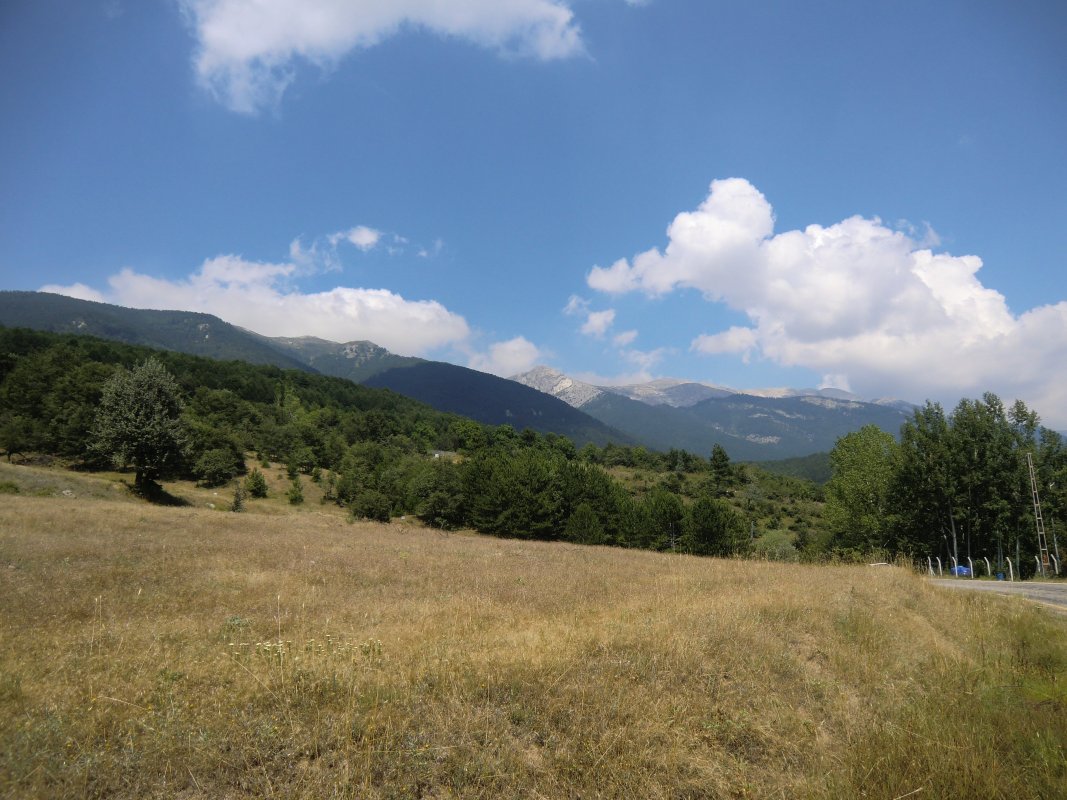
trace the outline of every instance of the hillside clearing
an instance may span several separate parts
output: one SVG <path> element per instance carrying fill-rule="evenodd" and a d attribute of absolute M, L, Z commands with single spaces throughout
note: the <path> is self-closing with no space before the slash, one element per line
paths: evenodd
<path fill-rule="evenodd" d="M 0 788 L 11 797 L 811 797 L 1050 797 L 1067 795 L 1067 623 L 1040 610 L 1001 599 L 941 590 L 902 570 L 728 561 L 441 533 L 410 526 L 349 523 L 311 507 L 283 515 L 233 514 L 196 507 L 169 508 L 105 499 L 19 496 L 0 499 Z"/>

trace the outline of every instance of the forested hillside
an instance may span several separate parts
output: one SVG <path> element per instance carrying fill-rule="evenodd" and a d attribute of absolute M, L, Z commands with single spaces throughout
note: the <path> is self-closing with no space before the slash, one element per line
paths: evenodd
<path fill-rule="evenodd" d="M 1052 547 L 1067 513 L 1067 449 L 1061 436 L 1040 426 L 1037 415 L 1019 402 L 1008 409 L 993 395 L 962 403 L 949 415 L 933 403 L 917 410 L 902 428 L 900 440 L 872 425 L 841 438 L 829 457 L 833 475 L 825 489 L 808 480 L 735 463 L 718 444 L 706 457 L 675 448 L 662 452 L 614 444 L 576 446 L 569 438 L 506 425 L 488 426 L 434 409 L 402 395 L 337 378 L 234 361 L 224 362 L 77 336 L 0 328 L 0 450 L 10 459 L 38 453 L 59 456 L 85 468 L 105 468 L 115 461 L 142 469 L 129 454 L 111 445 L 103 421 L 117 382 L 153 364 L 173 379 L 181 432 L 175 458 L 165 464 L 159 477 L 194 479 L 206 485 L 250 486 L 260 462 L 286 464 L 297 496 L 302 480 L 319 481 L 326 500 L 348 508 L 354 516 L 382 520 L 409 513 L 439 528 L 468 528 L 500 535 L 721 555 L 755 552 L 778 558 L 864 557 L 873 552 L 981 558 L 1017 557 L 1015 569 L 1032 570 L 1036 547 L 1033 504 L 1025 456 L 1032 455 Z"/>
<path fill-rule="evenodd" d="M 194 312 L 136 309 L 88 301 L 49 293 L 0 291 L 0 326 L 85 335 L 222 360 L 236 360 L 319 373 L 392 390 L 444 412 L 458 414 L 488 425 L 504 424 L 565 436 L 580 445 L 587 442 L 633 444 L 639 441 L 550 396 L 500 377 L 451 364 L 397 355 L 367 340 L 338 343 L 310 337 L 267 337 L 232 325 L 214 316 Z"/>
<path fill-rule="evenodd" d="M 106 466 L 114 453 L 103 447 L 98 414 L 107 386 L 152 360 L 173 375 L 179 391 L 183 434 L 181 457 L 168 466 L 170 474 L 220 486 L 249 471 L 245 456 L 254 452 L 261 461 L 287 463 L 295 487 L 305 478 L 323 482 L 326 498 L 349 508 L 355 516 L 383 519 L 399 514 L 416 514 L 430 525 L 446 528 L 467 527 L 494 534 L 722 554 L 741 552 L 749 546 L 752 522 L 724 498 L 742 478 L 726 457 L 718 465 L 687 453 L 650 454 L 642 448 L 588 445 L 579 453 L 570 439 L 502 425 L 493 428 L 441 412 L 389 391 L 360 386 L 346 380 L 240 362 L 221 362 L 78 336 L 49 334 L 18 329 L 0 329 L 0 447 L 9 457 L 37 452 L 62 456 L 88 468 Z M 628 470 L 646 471 L 652 482 L 623 482 Z"/>
<path fill-rule="evenodd" d="M 302 360 L 265 339 L 209 314 L 184 311 L 170 311 L 128 308 L 43 292 L 0 291 L 0 327 L 22 327 L 49 332 L 82 334 L 126 343 L 220 359 L 237 359 L 251 363 L 312 371 Z"/>

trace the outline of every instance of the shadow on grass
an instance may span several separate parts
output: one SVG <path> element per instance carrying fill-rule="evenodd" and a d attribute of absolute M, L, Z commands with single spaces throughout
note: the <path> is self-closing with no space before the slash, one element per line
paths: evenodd
<path fill-rule="evenodd" d="M 139 487 L 135 485 L 130 487 L 130 491 L 135 495 L 153 504 L 164 506 L 180 507 L 192 505 L 187 500 L 167 492 L 162 485 L 150 480 L 145 480 Z"/>

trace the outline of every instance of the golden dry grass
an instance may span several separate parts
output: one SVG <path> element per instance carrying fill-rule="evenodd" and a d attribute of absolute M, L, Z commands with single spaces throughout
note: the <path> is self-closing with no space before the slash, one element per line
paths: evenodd
<path fill-rule="evenodd" d="M 914 797 L 1048 798 L 1067 795 L 1067 622 L 1020 602 L 942 591 L 901 570 L 727 561 L 438 533 L 407 525 L 350 524 L 312 505 L 287 513 L 230 514 L 198 507 L 166 508 L 106 499 L 20 496 L 0 496 L 0 795 L 7 797 L 274 797 L 781 798 Z"/>

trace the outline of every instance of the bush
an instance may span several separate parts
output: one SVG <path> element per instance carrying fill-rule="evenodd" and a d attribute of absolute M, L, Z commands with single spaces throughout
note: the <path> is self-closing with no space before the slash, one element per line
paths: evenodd
<path fill-rule="evenodd" d="M 391 505 L 387 497 L 382 493 L 372 488 L 358 492 L 350 507 L 353 516 L 360 518 L 383 522 L 388 522 L 391 515 Z"/>
<path fill-rule="evenodd" d="M 291 485 L 287 493 L 289 503 L 293 505 L 299 505 L 305 502 L 300 479 L 298 476 L 292 479 Z"/>
<path fill-rule="evenodd" d="M 223 485 L 239 472 L 239 466 L 233 452 L 228 449 L 216 448 L 205 451 L 197 461 L 194 467 L 194 472 L 201 484 L 210 487 Z"/>
<path fill-rule="evenodd" d="M 268 493 L 268 488 L 264 475 L 255 467 L 245 480 L 245 488 L 250 496 L 254 498 L 265 498 Z"/>

